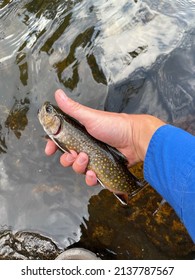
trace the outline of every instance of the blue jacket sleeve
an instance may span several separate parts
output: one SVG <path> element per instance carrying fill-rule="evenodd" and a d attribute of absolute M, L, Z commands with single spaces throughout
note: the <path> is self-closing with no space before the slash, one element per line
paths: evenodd
<path fill-rule="evenodd" d="M 195 137 L 183 130 L 170 125 L 164 125 L 155 132 L 149 144 L 144 163 L 144 176 L 147 182 L 156 189 L 157 192 L 161 194 L 164 199 L 173 207 L 188 231 L 194 242 L 195 242 Z"/>

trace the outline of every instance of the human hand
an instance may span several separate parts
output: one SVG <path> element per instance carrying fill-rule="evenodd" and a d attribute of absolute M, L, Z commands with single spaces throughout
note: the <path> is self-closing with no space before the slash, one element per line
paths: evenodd
<path fill-rule="evenodd" d="M 120 113 L 104 112 L 106 111 L 95 110 L 80 104 L 67 97 L 62 90 L 57 90 L 55 93 L 55 98 L 59 108 L 67 114 L 79 121 L 93 137 L 119 150 L 127 159 L 130 166 L 144 160 L 150 140 L 154 132 L 161 126 L 165 124 L 164 122 L 150 115 L 131 115 Z M 82 152 L 78 154 L 74 151 L 69 152 L 71 153 L 64 153 L 59 160 L 64 167 L 71 166 L 76 173 L 85 173 L 88 162 L 88 155 Z M 91 186 L 97 184 L 97 179 L 95 173 L 89 169 L 86 173 L 86 183 Z M 45 151 L 47 155 L 52 155 L 58 149 L 53 141 L 49 140 L 46 146 Z"/>

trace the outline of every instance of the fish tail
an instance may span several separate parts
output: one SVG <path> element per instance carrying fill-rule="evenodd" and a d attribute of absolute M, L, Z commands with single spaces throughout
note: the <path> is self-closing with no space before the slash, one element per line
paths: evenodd
<path fill-rule="evenodd" d="M 144 180 L 140 180 L 135 177 L 136 178 L 135 183 L 135 189 L 131 194 L 123 193 L 116 193 L 114 194 L 119 200 L 123 205 L 127 205 L 130 199 L 141 191 L 148 185 L 150 185 Z"/>

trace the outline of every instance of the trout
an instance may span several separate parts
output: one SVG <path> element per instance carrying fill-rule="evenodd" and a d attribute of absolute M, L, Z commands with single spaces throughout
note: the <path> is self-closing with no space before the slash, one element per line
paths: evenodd
<path fill-rule="evenodd" d="M 115 194 L 115 195 L 123 204 L 127 204 L 130 198 L 139 192 L 145 185 L 145 183 L 139 180 L 128 170 L 127 163 L 128 163 L 124 156 L 116 149 L 96 139 L 89 134 L 83 125 L 82 126 L 79 122 L 63 112 L 58 108 L 46 101 L 38 112 L 38 118 L 46 133 L 64 153 L 74 149 L 77 153 L 84 152 L 88 155 L 89 159 L 87 170 L 93 170 L 97 177 L 98 181 L 103 187 L 108 189 Z"/>

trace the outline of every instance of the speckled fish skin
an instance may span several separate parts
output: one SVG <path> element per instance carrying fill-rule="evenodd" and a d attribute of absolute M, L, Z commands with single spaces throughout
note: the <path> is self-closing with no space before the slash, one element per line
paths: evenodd
<path fill-rule="evenodd" d="M 121 162 L 115 155 L 111 153 L 107 145 L 91 136 L 82 125 L 81 125 L 75 120 L 62 112 L 57 108 L 48 102 L 45 102 L 41 109 L 39 111 L 38 116 L 39 120 L 45 131 L 63 152 L 67 151 L 74 150 L 78 153 L 83 152 L 88 153 L 89 161 L 87 168 L 88 170 L 92 170 L 96 173 L 98 180 L 102 185 L 110 190 L 122 200 L 121 202 L 128 203 L 129 198 L 133 196 L 145 186 L 145 185 L 138 180 L 128 169 L 126 165 L 121 163 Z"/>

